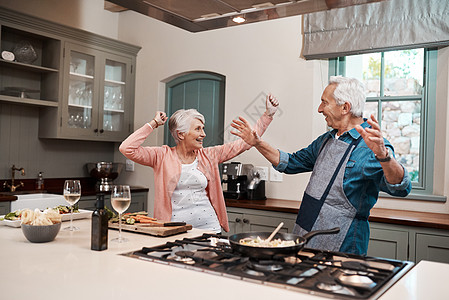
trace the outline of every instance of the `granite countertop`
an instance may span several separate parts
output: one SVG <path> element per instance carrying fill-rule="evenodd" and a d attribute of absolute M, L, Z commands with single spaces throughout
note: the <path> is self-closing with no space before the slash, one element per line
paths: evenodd
<path fill-rule="evenodd" d="M 433 228 L 449 230 L 449 214 L 410 211 L 404 210 L 399 210 L 380 208 L 373 208 L 368 221 L 402 225 Z M 255 200 L 244 200 L 226 199 L 226 207 L 233 207 L 282 212 L 297 214 L 300 206 L 300 202 L 296 201 L 277 199 Z"/>

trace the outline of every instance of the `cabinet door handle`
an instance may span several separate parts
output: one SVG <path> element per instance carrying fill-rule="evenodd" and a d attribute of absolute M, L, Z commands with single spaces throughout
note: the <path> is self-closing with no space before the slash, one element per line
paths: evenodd
<path fill-rule="evenodd" d="M 236 218 L 235 221 L 236 223 L 240 223 L 241 221 L 241 219 L 240 218 Z"/>
<path fill-rule="evenodd" d="M 104 129 L 100 129 L 99 132 L 102 133 L 104 132 Z"/>
<path fill-rule="evenodd" d="M 244 223 L 248 224 L 250 221 L 249 220 L 244 218 L 243 220 L 243 224 Z"/>
<path fill-rule="evenodd" d="M 94 129 L 94 132 L 97 133 L 98 131 L 98 129 Z"/>

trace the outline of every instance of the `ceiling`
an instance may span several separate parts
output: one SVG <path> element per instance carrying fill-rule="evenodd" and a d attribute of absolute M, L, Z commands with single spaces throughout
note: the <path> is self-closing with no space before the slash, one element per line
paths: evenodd
<path fill-rule="evenodd" d="M 109 0 L 105 2 L 105 9 L 115 12 L 127 10 L 132 10 L 186 30 L 192 32 L 197 32 L 245 24 L 315 12 L 361 4 L 384 1 L 385 0 L 301 0 L 297 1 L 291 0 Z M 239 16 L 245 19 L 244 23 L 237 23 L 232 19 Z"/>

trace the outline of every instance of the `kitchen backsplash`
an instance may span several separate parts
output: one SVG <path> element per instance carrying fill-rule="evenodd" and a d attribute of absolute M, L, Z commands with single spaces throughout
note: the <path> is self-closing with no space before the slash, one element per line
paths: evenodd
<path fill-rule="evenodd" d="M 0 103 L 0 178 L 11 178 L 11 166 L 24 167 L 26 175 L 22 176 L 16 172 L 16 178 L 28 179 L 37 178 L 38 172 L 43 172 L 44 178 L 74 177 L 87 177 L 88 175 L 84 165 L 88 162 L 107 161 L 112 161 L 114 156 L 114 147 L 119 146 L 114 143 L 106 142 L 97 142 L 66 140 L 38 139 L 39 113 L 39 108 L 34 106 L 27 106 L 4 103 Z"/>

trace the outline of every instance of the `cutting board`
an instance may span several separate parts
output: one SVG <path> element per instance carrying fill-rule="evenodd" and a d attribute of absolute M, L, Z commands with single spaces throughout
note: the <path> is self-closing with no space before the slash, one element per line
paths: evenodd
<path fill-rule="evenodd" d="M 181 226 L 170 226 L 166 227 L 158 225 L 152 224 L 136 224 L 132 225 L 128 224 L 122 224 L 122 230 L 127 231 L 163 237 L 177 234 L 185 232 L 192 229 L 192 225 L 188 224 Z M 120 228 L 118 223 L 109 223 L 109 228 L 116 229 Z"/>

